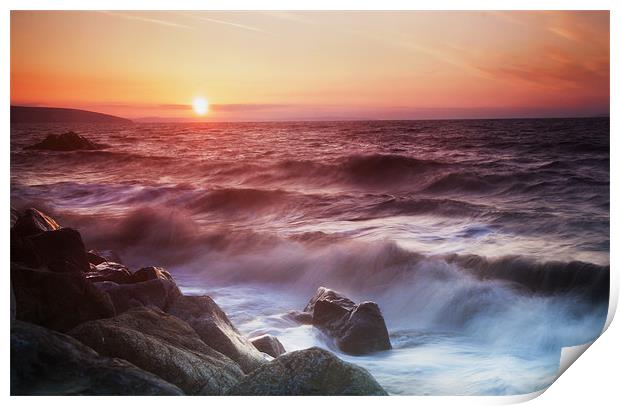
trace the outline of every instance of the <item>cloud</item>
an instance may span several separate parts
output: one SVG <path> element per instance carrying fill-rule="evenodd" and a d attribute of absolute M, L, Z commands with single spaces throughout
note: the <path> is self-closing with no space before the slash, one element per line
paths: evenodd
<path fill-rule="evenodd" d="M 579 62 L 575 60 L 569 59 L 563 54 L 555 54 L 555 59 L 552 63 L 546 66 L 542 66 L 538 64 L 516 63 L 502 63 L 496 62 L 486 66 L 478 66 L 479 69 L 492 75 L 499 79 L 517 80 L 540 86 L 540 87 L 561 89 L 572 88 L 585 88 L 600 87 L 609 81 L 609 64 L 601 63 L 596 64 L 592 63 Z"/>
<path fill-rule="evenodd" d="M 99 11 L 100 13 L 121 18 L 123 19 L 139 21 L 168 27 L 173 28 L 177 28 L 193 30 L 196 28 L 194 27 L 170 21 L 141 16 L 133 13 L 130 14 L 126 13 L 115 12 L 109 11 Z"/>
<path fill-rule="evenodd" d="M 264 32 L 264 30 L 255 27 L 237 23 L 229 21 L 211 18 L 209 17 L 195 16 L 194 18 L 202 21 L 211 22 L 219 24 L 226 25 L 238 28 L 245 30 L 257 32 Z"/>

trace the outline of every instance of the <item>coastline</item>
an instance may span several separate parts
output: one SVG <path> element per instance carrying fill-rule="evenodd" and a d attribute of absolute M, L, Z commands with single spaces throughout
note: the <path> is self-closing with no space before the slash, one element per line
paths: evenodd
<path fill-rule="evenodd" d="M 77 394 L 126 395 L 387 395 L 385 391 L 367 371 L 360 367 L 343 361 L 330 352 L 317 348 L 287 353 L 275 338 L 267 338 L 268 345 L 261 347 L 272 354 L 263 353 L 237 330 L 217 304 L 207 296 L 183 296 L 172 277 L 164 268 L 148 267 L 132 272 L 126 267 L 85 248 L 78 231 L 60 226 L 54 219 L 35 209 L 11 210 L 11 395 L 73 395 Z M 323 327 L 337 335 L 346 330 L 345 344 L 354 352 L 384 350 L 388 347 L 367 347 L 369 324 L 383 321 L 377 306 L 364 303 L 358 306 L 342 297 L 333 303 L 335 292 L 323 290 L 310 302 L 299 322 L 314 323 L 321 317 Z M 332 326 L 341 316 L 340 311 L 352 312 L 351 322 L 345 327 Z M 336 302 L 345 303 L 345 307 L 332 314 Z M 84 380 L 85 370 L 94 374 Z M 318 305 L 327 307 L 319 314 Z M 383 323 L 384 341 L 388 338 Z"/>

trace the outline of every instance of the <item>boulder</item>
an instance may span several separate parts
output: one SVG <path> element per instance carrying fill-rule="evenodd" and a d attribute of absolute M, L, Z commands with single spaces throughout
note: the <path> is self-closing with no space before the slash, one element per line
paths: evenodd
<path fill-rule="evenodd" d="M 26 236 L 21 236 L 12 232 L 11 239 L 11 261 L 22 263 L 33 268 L 45 266 L 53 271 L 60 272 L 72 272 L 79 273 L 89 271 L 90 267 L 87 258 L 83 242 L 79 232 L 70 228 L 61 228 L 56 230 L 44 231 L 37 234 Z"/>
<path fill-rule="evenodd" d="M 229 391 L 228 395 L 259 396 L 334 395 L 338 396 L 351 395 L 388 395 L 385 391 L 365 369 L 350 363 L 344 362 L 328 351 L 314 347 L 309 349 L 287 353 L 258 368 L 244 378 L 234 387 Z"/>
<path fill-rule="evenodd" d="M 53 272 L 46 268 L 33 269 L 19 264 L 11 263 L 11 281 L 15 302 L 16 319 L 33 323 L 56 330 L 65 331 L 85 321 L 114 316 L 114 308 L 108 296 L 100 291 L 87 281 L 82 273 L 60 272 Z"/>
<path fill-rule="evenodd" d="M 45 139 L 40 142 L 25 148 L 25 149 L 36 150 L 70 151 L 79 150 L 98 150 L 106 148 L 106 145 L 93 142 L 82 136 L 74 132 L 70 131 L 62 134 L 49 134 Z"/>
<path fill-rule="evenodd" d="M 255 348 L 249 340 L 240 334 L 217 304 L 208 296 L 179 296 L 168 309 L 169 313 L 187 322 L 206 344 L 238 363 L 243 371 L 247 373 L 266 363 L 265 357 Z"/>
<path fill-rule="evenodd" d="M 360 355 L 385 350 L 392 349 L 384 319 L 377 304 L 372 302 L 355 303 L 338 292 L 320 286 L 317 291 L 304 310 L 313 314 L 312 324 L 334 339 L 338 348 L 347 354 Z"/>
<path fill-rule="evenodd" d="M 87 259 L 91 264 L 98 265 L 104 262 L 109 262 L 122 263 L 121 257 L 117 252 L 110 250 L 94 250 L 90 249 L 92 250 L 87 251 Z"/>
<path fill-rule="evenodd" d="M 110 281 L 96 282 L 95 285 L 110 296 L 117 313 L 121 313 L 131 308 L 146 306 L 154 306 L 162 310 L 167 311 L 176 298 L 182 295 L 173 278 L 165 269 L 157 267 L 147 267 L 137 271 L 126 280 L 126 274 L 120 269 L 115 270 L 125 275 L 115 275 L 116 281 Z M 97 267 L 105 268 L 101 264 Z"/>
<path fill-rule="evenodd" d="M 251 339 L 250 341 L 259 351 L 269 355 L 275 358 L 285 353 L 286 351 L 284 347 L 277 338 L 270 335 L 265 334 Z"/>
<path fill-rule="evenodd" d="M 87 255 L 87 259 L 89 263 L 95 265 L 95 266 L 108 261 L 104 256 L 100 255 L 97 251 L 92 250 L 88 250 L 86 254 Z"/>
<path fill-rule="evenodd" d="M 70 331 L 69 334 L 97 351 L 99 354 L 124 359 L 144 370 L 148 371 L 181 388 L 186 394 L 197 395 L 216 395 L 223 394 L 240 380 L 244 374 L 235 362 L 205 344 L 188 324 L 177 318 L 153 308 L 136 308 L 110 319 L 87 322 Z"/>
<path fill-rule="evenodd" d="M 89 272 L 85 274 L 86 279 L 93 283 L 98 282 L 110 281 L 119 284 L 124 284 L 131 283 L 132 279 L 132 274 L 126 266 L 113 262 L 103 262 L 97 265 L 92 265 L 91 261 L 91 267 Z"/>
<path fill-rule="evenodd" d="M 29 208 L 22 212 L 16 211 L 12 213 L 12 217 L 15 216 L 15 221 L 12 227 L 12 233 L 20 237 L 26 237 L 38 234 L 47 231 L 53 231 L 58 230 L 61 228 L 55 220 L 45 214 L 34 208 Z"/>
<path fill-rule="evenodd" d="M 11 395 L 183 395 L 182 391 L 177 387 L 148 372 L 138 368 L 126 361 L 101 356 L 93 350 L 71 337 L 29 323 L 14 321 L 11 325 L 11 358 L 10 388 Z"/>
<path fill-rule="evenodd" d="M 159 279 L 163 280 L 174 281 L 174 280 L 170 273 L 163 268 L 159 267 L 151 266 L 142 268 L 135 272 L 132 277 L 132 282 L 136 283 Z"/>
<path fill-rule="evenodd" d="M 312 313 L 308 312 L 303 312 L 295 310 L 291 310 L 283 315 L 282 317 L 295 323 L 299 324 L 312 325 Z"/>

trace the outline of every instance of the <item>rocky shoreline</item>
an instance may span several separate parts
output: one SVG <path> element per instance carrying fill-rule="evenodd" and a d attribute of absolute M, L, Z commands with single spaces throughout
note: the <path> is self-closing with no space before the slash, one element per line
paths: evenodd
<path fill-rule="evenodd" d="M 328 351 L 316 347 L 288 353 L 276 337 L 264 336 L 249 339 L 241 334 L 218 305 L 208 296 L 187 296 L 182 294 L 171 274 L 161 267 L 147 266 L 132 272 L 116 255 L 87 250 L 78 231 L 62 227 L 51 217 L 35 209 L 18 210 L 11 208 L 11 395 L 388 395 L 366 369 L 341 360 Z M 302 312 L 293 311 L 288 315 L 299 323 L 312 324 L 333 340 L 336 346 L 344 352 L 355 355 L 391 349 L 387 328 L 377 304 L 370 302 L 356 304 L 336 291 L 321 287 Z"/>

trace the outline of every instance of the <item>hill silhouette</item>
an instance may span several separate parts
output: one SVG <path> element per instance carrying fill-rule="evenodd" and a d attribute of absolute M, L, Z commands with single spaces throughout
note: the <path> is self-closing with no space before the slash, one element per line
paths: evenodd
<path fill-rule="evenodd" d="M 120 124 L 133 122 L 131 120 L 111 115 L 84 110 L 65 108 L 39 107 L 11 106 L 11 115 L 10 119 L 11 123 L 47 123 L 56 122 L 79 123 L 116 123 Z"/>

